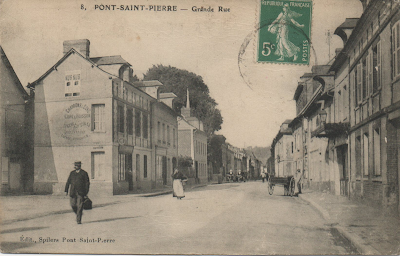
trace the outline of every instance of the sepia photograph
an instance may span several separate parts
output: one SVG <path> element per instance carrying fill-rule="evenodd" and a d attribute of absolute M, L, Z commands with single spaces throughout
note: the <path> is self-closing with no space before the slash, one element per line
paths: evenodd
<path fill-rule="evenodd" d="M 400 0 L 107 0 L 0 0 L 0 252 L 6 254 L 210 255 L 400 255 Z"/>

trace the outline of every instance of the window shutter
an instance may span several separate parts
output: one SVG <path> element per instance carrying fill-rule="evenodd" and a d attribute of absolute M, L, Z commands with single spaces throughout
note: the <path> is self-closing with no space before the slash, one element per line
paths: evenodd
<path fill-rule="evenodd" d="M 94 131 L 95 129 L 95 107 L 93 104 L 91 107 L 91 131 Z"/>

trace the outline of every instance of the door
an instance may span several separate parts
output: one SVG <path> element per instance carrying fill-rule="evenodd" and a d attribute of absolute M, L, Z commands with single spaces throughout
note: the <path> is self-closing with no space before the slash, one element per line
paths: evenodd
<path fill-rule="evenodd" d="M 163 185 L 167 185 L 167 158 L 168 157 L 164 156 L 162 158 L 162 171 Z"/>
<path fill-rule="evenodd" d="M 195 161 L 195 179 L 196 183 L 197 183 L 199 179 L 198 176 L 199 166 L 198 161 Z"/>
<path fill-rule="evenodd" d="M 348 146 L 347 144 L 341 146 L 337 148 L 337 155 L 339 168 L 340 180 L 340 195 L 344 196 L 348 196 L 349 174 L 348 176 Z"/>

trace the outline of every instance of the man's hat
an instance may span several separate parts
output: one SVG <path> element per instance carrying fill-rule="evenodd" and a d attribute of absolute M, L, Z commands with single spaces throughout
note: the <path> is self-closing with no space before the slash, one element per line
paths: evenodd
<path fill-rule="evenodd" d="M 75 160 L 74 165 L 81 165 L 81 161 L 76 161 Z"/>

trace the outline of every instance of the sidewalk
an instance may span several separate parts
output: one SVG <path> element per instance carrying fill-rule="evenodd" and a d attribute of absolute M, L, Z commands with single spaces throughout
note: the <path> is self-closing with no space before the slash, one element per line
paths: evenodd
<path fill-rule="evenodd" d="M 400 218 L 393 217 L 386 215 L 381 208 L 369 206 L 360 202 L 356 202 L 342 196 L 337 196 L 325 193 L 306 191 L 298 196 L 307 202 L 315 208 L 330 225 L 335 228 L 353 244 L 358 249 L 359 253 L 366 255 L 400 255 Z"/>
<path fill-rule="evenodd" d="M 0 198 L 1 220 L 2 224 L 8 224 L 20 221 L 30 220 L 55 214 L 62 214 L 72 212 L 69 202 L 69 196 L 39 195 L 22 195 L 20 196 L 4 196 Z M 149 197 L 163 195 L 172 193 L 172 188 L 166 188 L 152 192 L 135 194 L 119 195 L 104 197 L 98 197 L 89 193 L 90 198 L 93 202 L 93 208 L 103 207 L 105 206 L 127 202 L 137 197 Z M 206 183 L 204 184 L 197 184 L 185 187 L 185 191 L 189 191 L 196 188 L 210 185 Z"/>

